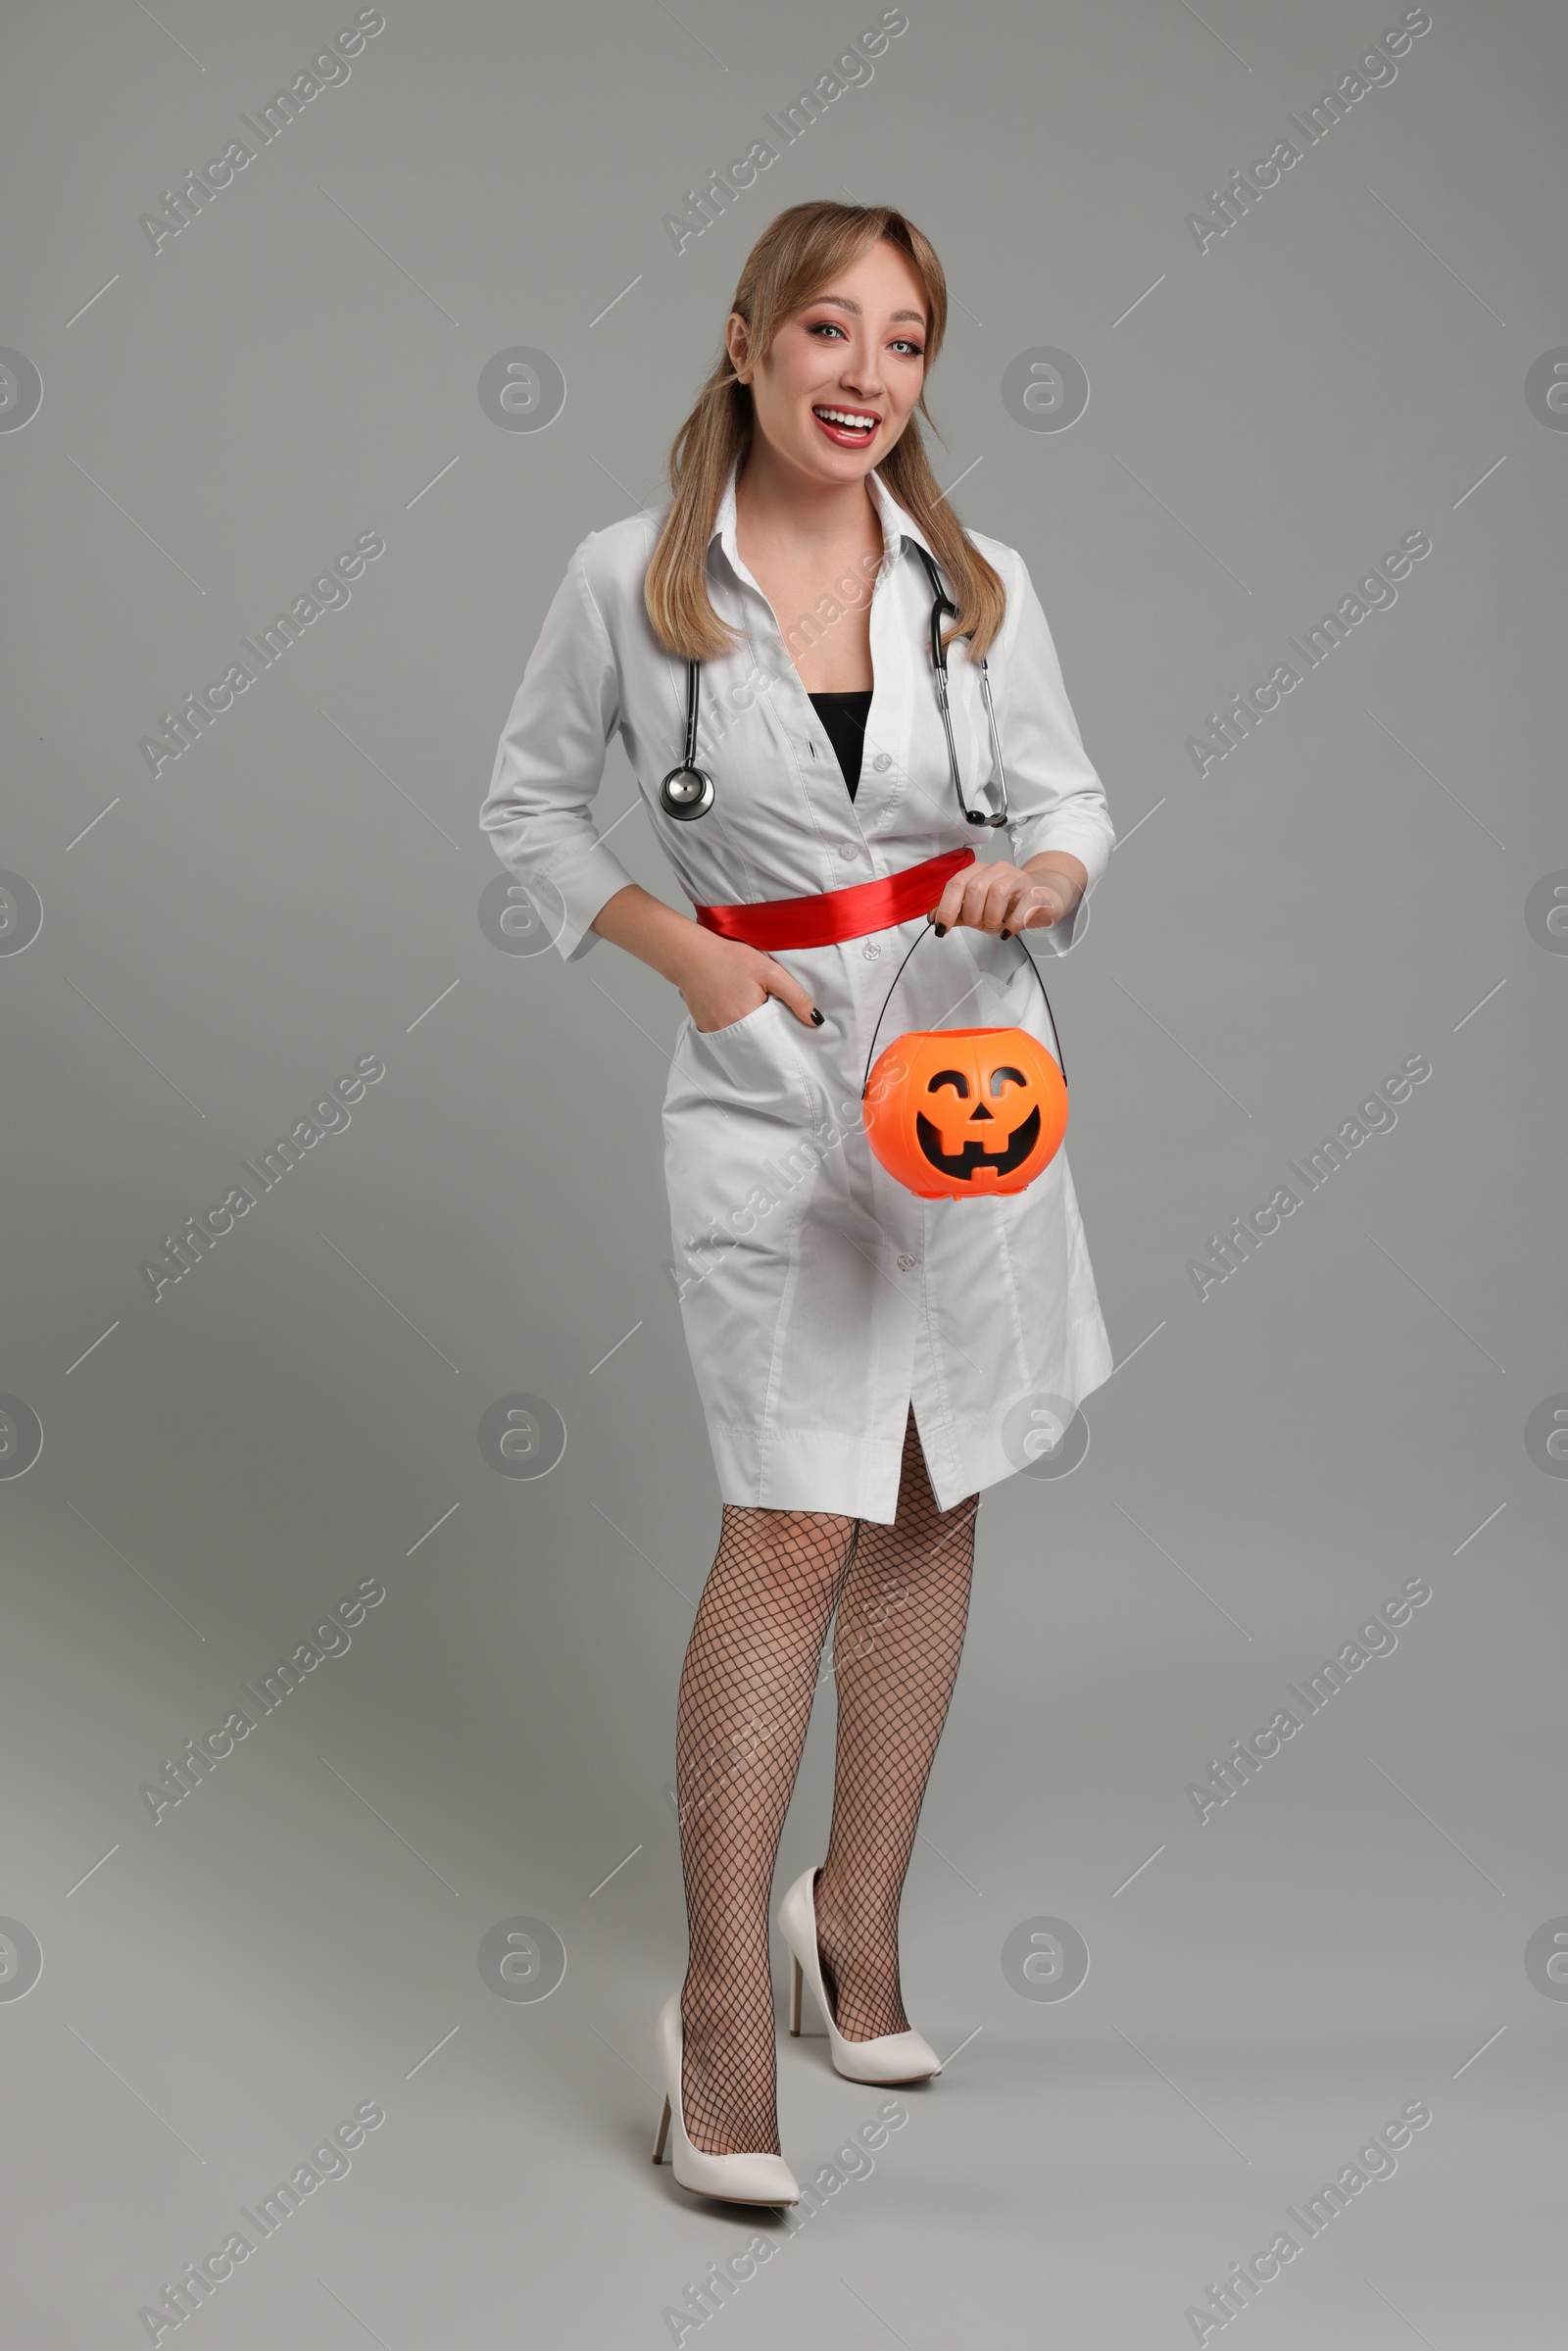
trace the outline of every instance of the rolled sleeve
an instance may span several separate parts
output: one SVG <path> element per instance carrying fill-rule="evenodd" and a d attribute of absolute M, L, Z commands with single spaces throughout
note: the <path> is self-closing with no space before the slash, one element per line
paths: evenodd
<path fill-rule="evenodd" d="M 548 611 L 498 746 L 492 780 L 478 819 L 505 867 L 530 892 L 564 960 L 574 960 L 599 942 L 590 926 L 598 911 L 633 878 L 600 838 L 589 810 L 604 773 L 608 744 L 620 719 L 620 689 L 612 643 L 583 567 L 584 547 L 578 547 Z"/>
<path fill-rule="evenodd" d="M 1087 871 L 1087 885 L 1069 920 L 1029 932 L 1031 944 L 1061 954 L 1074 946 L 1090 897 L 1108 863 L 1115 837 L 1102 782 L 1086 752 L 1068 699 L 1052 633 L 1022 558 L 1013 551 L 1017 577 L 1008 581 L 1008 619 L 1004 632 L 999 722 L 1006 770 L 1012 861 L 1020 865 L 1043 852 L 1066 852 L 1081 860 Z"/>

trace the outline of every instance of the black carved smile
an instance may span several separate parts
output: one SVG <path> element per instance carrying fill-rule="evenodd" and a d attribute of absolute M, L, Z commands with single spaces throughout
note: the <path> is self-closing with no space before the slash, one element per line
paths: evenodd
<path fill-rule="evenodd" d="M 956 1155 L 943 1151 L 939 1130 L 920 1113 L 916 1113 L 916 1135 L 923 1153 L 931 1163 L 951 1177 L 972 1180 L 977 1171 L 985 1167 L 1001 1176 L 1020 1166 L 1036 1147 L 1041 1133 L 1041 1116 L 1037 1106 L 1010 1136 L 1004 1150 L 999 1154 L 986 1153 L 980 1141 L 970 1138 Z"/>

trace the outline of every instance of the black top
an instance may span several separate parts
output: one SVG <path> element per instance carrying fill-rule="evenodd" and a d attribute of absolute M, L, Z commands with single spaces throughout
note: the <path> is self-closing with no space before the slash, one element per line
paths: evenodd
<path fill-rule="evenodd" d="M 842 769 L 852 802 L 856 799 L 863 750 L 863 740 L 873 689 L 813 694 L 809 697 L 828 735 Z"/>

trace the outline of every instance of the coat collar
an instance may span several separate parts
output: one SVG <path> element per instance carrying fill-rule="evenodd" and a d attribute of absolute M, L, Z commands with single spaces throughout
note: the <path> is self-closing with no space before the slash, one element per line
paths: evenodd
<path fill-rule="evenodd" d="M 900 552 L 905 541 L 920 547 L 935 560 L 934 552 L 925 533 L 888 489 L 875 468 L 868 475 L 870 491 L 882 524 L 885 549 L 890 557 Z M 738 456 L 732 465 L 710 537 L 710 549 L 716 538 L 735 574 L 743 573 L 736 534 L 737 512 L 736 487 L 741 464 Z"/>

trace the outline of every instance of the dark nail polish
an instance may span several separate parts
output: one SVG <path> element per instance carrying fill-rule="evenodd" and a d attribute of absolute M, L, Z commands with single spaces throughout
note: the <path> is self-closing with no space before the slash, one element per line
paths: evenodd
<path fill-rule="evenodd" d="M 935 925 L 935 934 L 939 939 L 946 935 L 948 926 L 938 921 Z"/>
<path fill-rule="evenodd" d="M 1007 940 L 1013 935 L 1010 929 L 1004 927 L 1001 929 L 999 936 L 1004 940 Z"/>
<path fill-rule="evenodd" d="M 814 1025 L 820 1026 L 824 1024 L 824 1016 L 819 1009 L 813 1008 L 810 1015 L 811 1020 Z"/>

